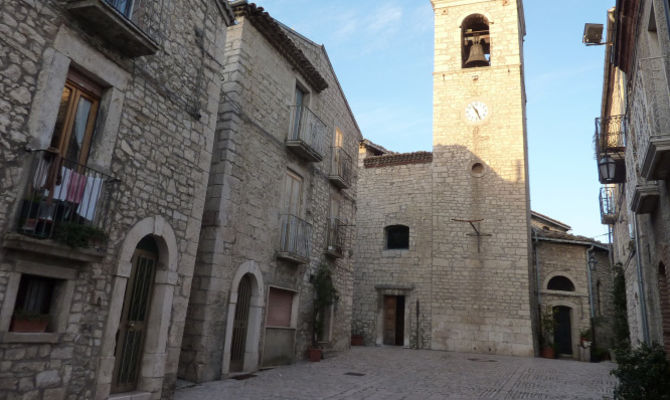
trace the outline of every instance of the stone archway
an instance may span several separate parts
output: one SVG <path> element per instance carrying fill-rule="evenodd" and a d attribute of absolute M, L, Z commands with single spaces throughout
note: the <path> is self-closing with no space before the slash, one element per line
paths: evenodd
<path fill-rule="evenodd" d="M 258 369 L 260 357 L 260 340 L 264 303 L 264 287 L 262 274 L 257 263 L 253 261 L 247 261 L 239 267 L 232 281 L 230 299 L 228 307 L 221 377 L 224 377 L 232 372 L 248 372 Z M 237 331 L 237 335 L 244 334 L 244 338 L 236 337 L 236 344 L 243 342 L 244 354 L 239 364 L 235 366 L 236 371 L 231 371 L 231 358 L 233 354 L 233 339 L 235 328 L 235 317 L 245 316 L 246 324 L 243 332 Z M 238 313 L 238 305 L 246 309 Z M 249 293 L 245 293 L 248 289 Z"/>
<path fill-rule="evenodd" d="M 152 365 L 151 370 L 141 368 L 137 388 L 138 392 L 152 393 L 160 398 L 167 356 L 167 341 L 175 286 L 177 282 L 177 261 L 178 251 L 176 237 L 172 228 L 162 216 L 147 217 L 134 225 L 127 234 L 120 248 L 115 276 L 113 281 L 108 314 L 102 341 L 101 352 L 98 363 L 96 398 L 107 398 L 110 394 L 115 361 L 116 338 L 119 327 L 127 285 L 132 272 L 132 258 L 141 240 L 148 236 L 154 240 L 157 247 L 158 259 L 146 328 L 146 340 L 143 346 L 141 365 Z"/>

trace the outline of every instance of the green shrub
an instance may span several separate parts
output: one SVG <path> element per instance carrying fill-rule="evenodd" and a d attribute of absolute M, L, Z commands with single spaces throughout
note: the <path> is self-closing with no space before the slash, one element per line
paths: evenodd
<path fill-rule="evenodd" d="M 59 241 L 73 248 L 88 248 L 94 242 L 104 242 L 107 237 L 104 231 L 98 228 L 89 225 L 85 225 L 72 222 L 62 223 L 57 226 L 54 238 Z"/>
<path fill-rule="evenodd" d="M 613 317 L 614 344 L 614 349 L 622 349 L 624 350 L 629 348 L 629 328 L 627 318 L 626 290 L 625 283 L 624 272 L 621 264 L 617 264 L 614 268 L 613 297 L 614 314 Z"/>
<path fill-rule="evenodd" d="M 643 344 L 638 348 L 631 350 L 619 349 L 616 354 L 618 367 L 610 373 L 617 377 L 619 381 L 614 391 L 614 398 L 620 400 L 670 400 L 670 364 L 666 358 L 665 352 L 661 346 L 657 344 L 650 346 Z"/>

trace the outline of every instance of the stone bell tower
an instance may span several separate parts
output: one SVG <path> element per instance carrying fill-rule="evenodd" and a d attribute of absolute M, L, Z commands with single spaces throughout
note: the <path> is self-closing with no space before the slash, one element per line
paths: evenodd
<path fill-rule="evenodd" d="M 432 348 L 528 356 L 534 353 L 531 302 L 529 204 L 523 57 L 522 47 L 525 27 L 521 0 L 432 0 L 435 18 L 433 157 L 433 229 Z"/>

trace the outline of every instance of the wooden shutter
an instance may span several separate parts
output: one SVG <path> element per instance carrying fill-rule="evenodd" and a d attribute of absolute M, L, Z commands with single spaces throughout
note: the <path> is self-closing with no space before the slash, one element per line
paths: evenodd
<path fill-rule="evenodd" d="M 285 327 L 291 327 L 291 317 L 294 293 L 290 291 L 274 288 L 270 288 L 269 294 L 267 324 L 268 326 Z"/>

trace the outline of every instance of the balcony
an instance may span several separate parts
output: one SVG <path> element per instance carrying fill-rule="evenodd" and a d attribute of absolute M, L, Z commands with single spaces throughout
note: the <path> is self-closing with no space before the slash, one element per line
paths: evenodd
<path fill-rule="evenodd" d="M 666 67 L 670 61 L 668 56 L 639 58 L 638 63 L 638 72 L 640 76 L 641 88 L 646 96 L 645 107 L 636 113 L 638 132 L 636 132 L 639 142 L 637 147 L 640 152 L 640 175 L 649 181 L 667 179 L 670 175 L 670 97 L 668 92 L 669 82 Z"/>
<path fill-rule="evenodd" d="M 340 259 L 344 254 L 346 234 L 345 230 L 346 226 L 343 221 L 338 218 L 330 218 L 328 222 L 328 233 L 326 254 Z"/>
<path fill-rule="evenodd" d="M 647 183 L 636 185 L 631 204 L 631 210 L 637 214 L 646 214 L 651 213 L 656 210 L 660 196 L 660 191 L 657 183 L 652 181 Z"/>
<path fill-rule="evenodd" d="M 106 217 L 111 195 L 118 181 L 105 174 L 72 161 L 64 159 L 57 154 L 47 151 L 32 151 L 33 161 L 24 196 L 20 204 L 17 233 L 37 239 L 54 239 L 74 247 L 100 247 L 105 238 Z"/>
<path fill-rule="evenodd" d="M 281 233 L 280 248 L 277 255 L 278 258 L 297 264 L 301 264 L 309 262 L 311 247 L 311 243 L 312 225 L 294 215 L 286 214 L 281 216 Z"/>
<path fill-rule="evenodd" d="M 351 186 L 352 164 L 352 159 L 350 155 L 344 151 L 344 149 L 340 147 L 333 147 L 333 157 L 331 167 L 331 171 L 328 177 L 331 183 L 332 183 L 339 188 L 347 188 Z"/>
<path fill-rule="evenodd" d="M 291 128 L 286 143 L 287 147 L 297 155 L 306 160 L 312 162 L 321 162 L 325 153 L 326 147 L 327 125 L 306 106 L 298 107 L 293 105 L 291 115 Z"/>
<path fill-rule="evenodd" d="M 83 28 L 101 37 L 110 45 L 129 57 L 135 57 L 155 54 L 159 48 L 158 40 L 160 29 L 159 25 L 162 13 L 162 2 L 146 0 L 68 0 L 67 9 L 83 24 Z"/>
<path fill-rule="evenodd" d="M 614 163 L 615 169 L 613 176 L 603 176 L 602 169 L 599 167 L 599 179 L 602 184 L 613 183 L 624 183 L 626 178 L 625 161 L 625 144 L 627 127 L 625 115 L 617 115 L 604 118 L 596 118 L 595 123 L 596 127 L 594 140 L 595 146 L 596 158 L 600 164 L 605 160 L 609 160 Z"/>
<path fill-rule="evenodd" d="M 602 224 L 611 225 L 616 223 L 616 209 L 615 204 L 614 189 L 610 187 L 602 187 L 600 190 L 599 200 L 600 204 L 601 222 Z"/>

